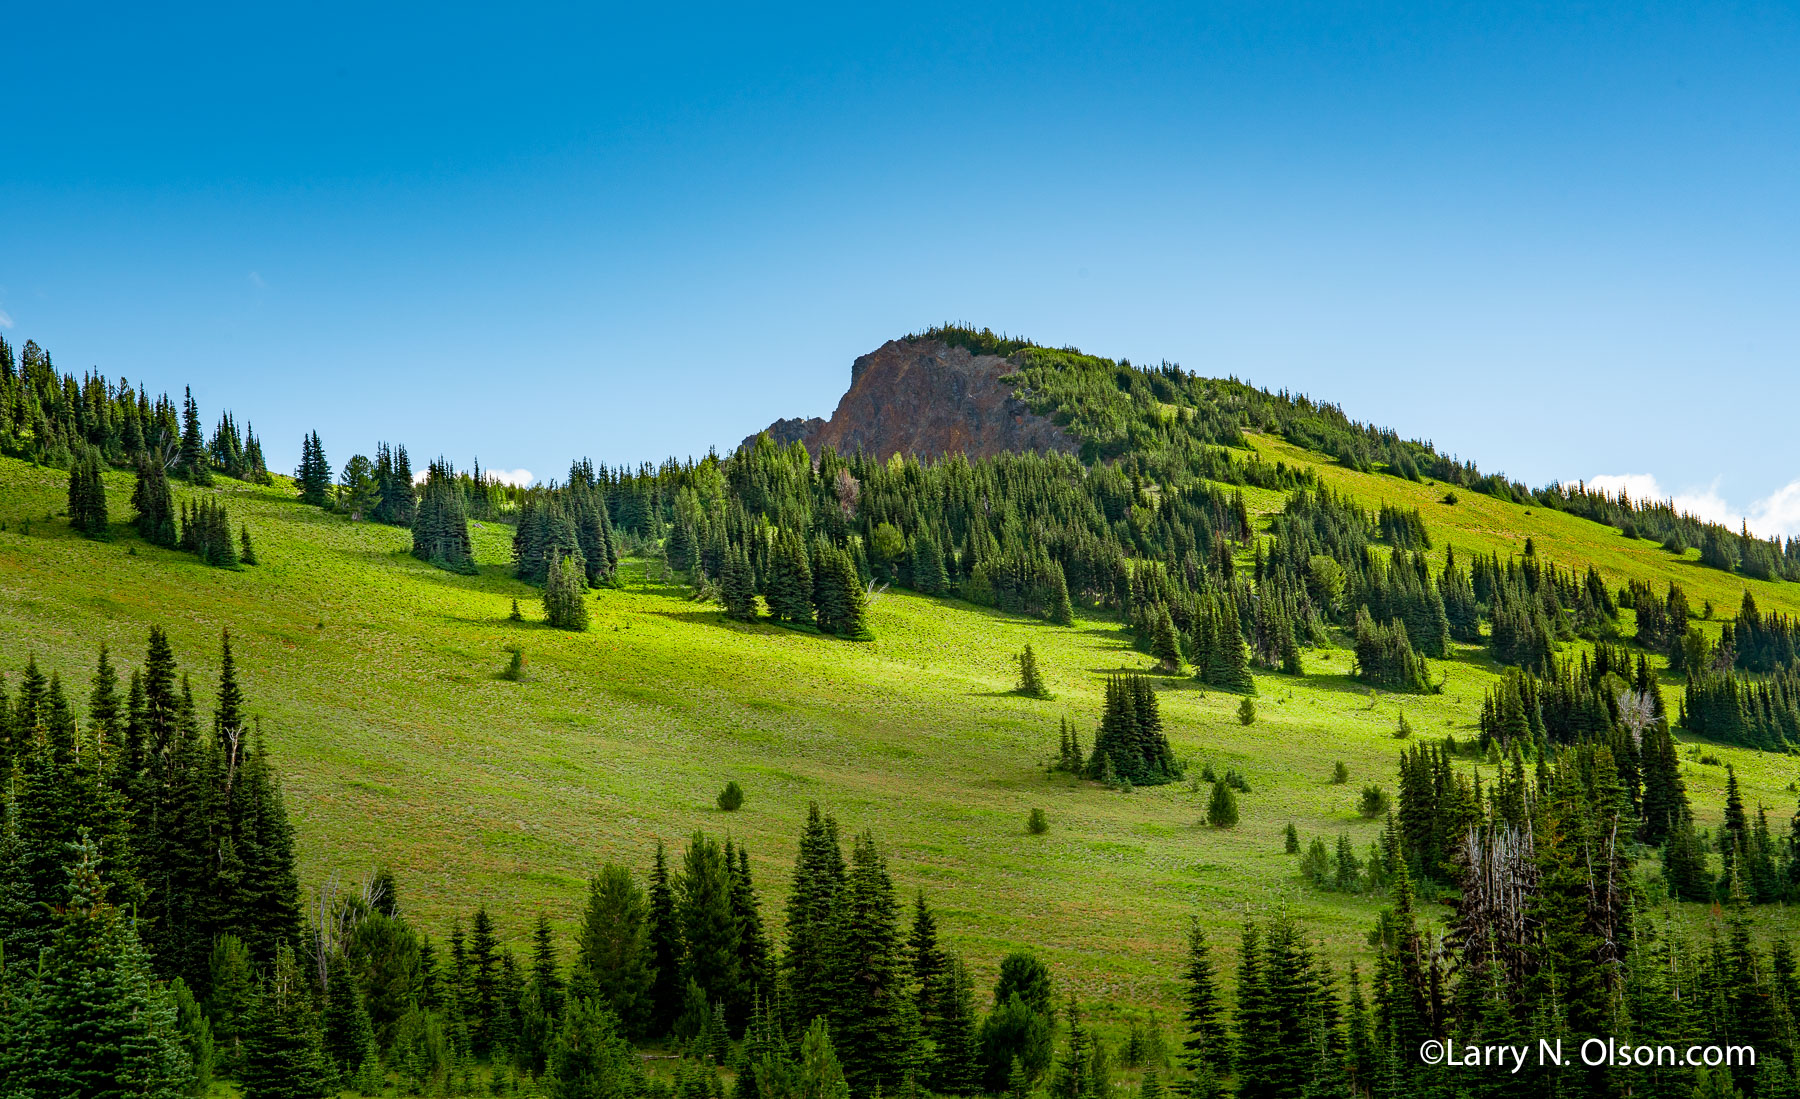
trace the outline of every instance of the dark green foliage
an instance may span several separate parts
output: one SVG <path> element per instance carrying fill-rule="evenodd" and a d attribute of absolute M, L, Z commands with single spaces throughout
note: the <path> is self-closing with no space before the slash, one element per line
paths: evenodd
<path fill-rule="evenodd" d="M 1427 692 L 1432 689 L 1425 657 L 1414 652 L 1404 626 L 1397 620 L 1387 626 L 1375 625 L 1365 608 L 1358 612 L 1356 623 L 1356 646 L 1357 676 L 1365 682 L 1391 690 L 1410 692 Z"/>
<path fill-rule="evenodd" d="M 731 812 L 735 811 L 742 806 L 744 799 L 743 791 L 735 780 L 730 780 L 718 796 L 717 801 L 718 806 L 722 811 Z"/>
<path fill-rule="evenodd" d="M 1246 696 L 1240 702 L 1237 712 L 1237 719 L 1241 725 L 1250 726 L 1256 719 L 1256 711 L 1253 698 Z"/>
<path fill-rule="evenodd" d="M 1052 697 L 1046 687 L 1032 646 L 1028 643 L 1017 659 L 1020 667 L 1020 676 L 1016 692 L 1031 698 L 1048 699 Z"/>
<path fill-rule="evenodd" d="M 658 975 L 651 937 L 651 915 L 649 902 L 626 868 L 608 863 L 591 882 L 586 910 L 577 937 L 577 989 L 590 980 L 597 1000 L 614 1013 L 628 1037 L 643 1037 L 655 1017 L 651 996 Z"/>
<path fill-rule="evenodd" d="M 1080 744 L 1078 734 L 1070 725 L 1066 717 L 1061 720 L 1058 758 L 1056 763 L 1052 765 L 1052 770 L 1065 772 L 1072 775 L 1084 775 L 1086 768 L 1086 760 Z"/>
<path fill-rule="evenodd" d="M 649 970 L 651 975 L 649 1024 L 646 1030 L 651 1036 L 662 1036 L 669 1032 L 681 1010 L 683 957 L 681 933 L 675 888 L 668 871 L 665 850 L 659 841 L 656 850 L 648 894 L 648 934 L 650 954 Z"/>
<path fill-rule="evenodd" d="M 1236 797 L 1230 785 L 1223 780 L 1214 782 L 1206 813 L 1207 823 L 1216 828 L 1228 828 L 1235 827 L 1239 819 Z"/>
<path fill-rule="evenodd" d="M 1230 691 L 1249 692 L 1254 690 L 1239 614 L 1232 599 L 1222 594 L 1203 595 L 1189 622 L 1190 655 L 1197 679 L 1206 684 Z"/>
<path fill-rule="evenodd" d="M 135 512 L 134 524 L 141 537 L 155 545 L 172 548 L 177 545 L 179 536 L 172 493 L 162 464 L 157 461 L 140 461 L 131 502 Z"/>
<path fill-rule="evenodd" d="M 53 933 L 32 968 L 16 967 L 0 979 L 0 1076 L 11 1092 L 23 1096 L 144 1096 L 153 1099 L 173 1099 L 190 1094 L 197 1076 L 173 1001 L 153 979 L 147 957 L 127 917 L 107 902 L 97 847 L 85 841 L 75 847 Z"/>
<path fill-rule="evenodd" d="M 757 616 L 757 608 L 755 582 L 748 557 L 742 547 L 734 545 L 726 552 L 720 580 L 720 599 L 729 617 L 743 621 L 754 621 Z"/>
<path fill-rule="evenodd" d="M 797 534 L 785 533 L 777 537 L 771 550 L 769 573 L 763 592 L 772 617 L 783 622 L 812 624 L 815 614 L 812 571 L 804 546 Z"/>
<path fill-rule="evenodd" d="M 1040 1079 L 1050 1065 L 1055 1014 L 1053 985 L 1047 965 L 1031 954 L 1016 952 L 1002 959 L 990 1010 L 979 1028 L 983 1089 L 995 1094 L 1015 1083 L 1015 1075 L 1027 1083 Z"/>
<path fill-rule="evenodd" d="M 409 457 L 404 446 L 392 446 L 384 442 L 378 444 L 374 466 L 374 476 L 376 484 L 376 502 L 370 518 L 383 523 L 408 528 L 413 526 L 416 518 L 417 498 Z"/>
<path fill-rule="evenodd" d="M 1028 815 L 1027 824 L 1027 832 L 1034 835 L 1040 835 L 1048 831 L 1047 817 L 1041 808 L 1033 808 Z"/>
<path fill-rule="evenodd" d="M 589 625 L 589 617 L 584 594 L 585 582 L 578 559 L 553 553 L 543 597 L 545 622 L 555 628 L 573 631 L 585 631 Z"/>
<path fill-rule="evenodd" d="M 549 1058 L 549 1068 L 557 1084 L 556 1099 L 610 1099 L 641 1094 L 643 1089 L 642 1071 L 637 1056 L 620 1030 L 617 1018 L 602 1004 L 584 997 L 576 997 L 571 1002 L 558 1030 Z"/>
<path fill-rule="evenodd" d="M 295 476 L 301 501 L 314 506 L 325 507 L 331 503 L 331 468 L 326 458 L 322 444 L 316 430 L 303 437 L 301 461 Z"/>
<path fill-rule="evenodd" d="M 378 1066 L 379 1052 L 375 1045 L 374 1030 L 353 970 L 342 954 L 329 958 L 327 964 L 327 986 L 320 1021 L 322 1040 L 322 1064 L 328 1078 L 335 1080 L 338 1088 L 354 1088 L 358 1079 L 368 1079 Z"/>
<path fill-rule="evenodd" d="M 1135 675 L 1109 677 L 1101 723 L 1086 765 L 1087 777 L 1102 779 L 1107 771 L 1120 780 L 1128 780 L 1134 785 L 1156 785 L 1176 780 L 1182 775 L 1165 735 L 1154 690 L 1146 677 Z"/>
<path fill-rule="evenodd" d="M 320 1043 L 320 1031 L 306 979 L 286 942 L 277 947 L 272 967 L 262 981 L 242 1036 L 245 1062 L 239 1079 L 246 1099 L 317 1099 L 325 1090 L 327 1082 Z"/>
<path fill-rule="evenodd" d="M 456 474 L 448 463 L 440 459 L 429 466 L 427 479 L 416 505 L 412 524 L 414 557 L 449 571 L 473 575 L 476 571 L 462 494 L 456 483 Z"/>
<path fill-rule="evenodd" d="M 352 521 L 373 518 L 381 500 L 381 485 L 377 478 L 375 464 L 362 454 L 355 454 L 343 467 L 336 490 L 336 509 L 347 514 Z"/>
<path fill-rule="evenodd" d="M 873 638 L 866 625 L 867 598 L 853 559 L 848 551 L 831 547 L 822 541 L 816 541 L 809 565 L 812 583 L 815 621 L 821 631 L 854 640 L 868 640 Z"/>
<path fill-rule="evenodd" d="M 206 563 L 218 567 L 235 567 L 239 562 L 238 546 L 240 539 L 234 539 L 229 518 L 222 503 L 214 499 L 203 499 L 191 508 L 183 504 L 180 520 L 180 548 L 197 555 Z"/>
<path fill-rule="evenodd" d="M 109 538 L 107 501 L 98 451 L 84 446 L 71 467 L 68 492 L 68 513 L 72 527 L 87 537 L 95 539 Z"/>
<path fill-rule="evenodd" d="M 1198 1078 L 1221 1075 L 1229 1069 L 1231 1049 L 1218 979 L 1209 944 L 1197 920 L 1189 924 L 1186 957 L 1181 971 L 1184 1033 L 1180 1063 Z"/>
<path fill-rule="evenodd" d="M 1384 815 L 1388 810 L 1390 803 L 1389 795 L 1379 786 L 1369 785 L 1363 788 L 1358 803 L 1358 810 L 1365 819 L 1373 819 Z"/>
<path fill-rule="evenodd" d="M 240 526 L 238 558 L 240 564 L 250 566 L 258 565 L 259 561 L 254 549 L 247 523 Z"/>

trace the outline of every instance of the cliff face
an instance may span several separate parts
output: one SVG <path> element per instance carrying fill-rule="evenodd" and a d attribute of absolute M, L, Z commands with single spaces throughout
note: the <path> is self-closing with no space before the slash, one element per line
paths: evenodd
<path fill-rule="evenodd" d="M 1077 451 L 1079 442 L 1048 419 L 1032 413 L 1001 378 L 1013 370 L 1006 358 L 980 355 L 933 340 L 893 341 L 853 362 L 851 384 L 829 421 L 783 419 L 766 429 L 778 443 L 800 439 L 815 456 L 825 445 L 847 454 L 859 450 L 883 460 L 895 453 L 932 457 L 954 452 L 979 457 L 1015 451 Z"/>

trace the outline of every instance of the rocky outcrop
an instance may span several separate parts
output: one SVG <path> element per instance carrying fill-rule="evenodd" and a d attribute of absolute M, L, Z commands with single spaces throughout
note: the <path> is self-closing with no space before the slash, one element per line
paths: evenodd
<path fill-rule="evenodd" d="M 1033 413 L 1002 378 L 1014 369 L 1006 358 L 977 354 L 933 340 L 892 340 L 853 362 L 851 384 L 829 421 L 784 419 L 767 429 L 775 441 L 786 444 L 797 438 L 816 456 L 826 445 L 846 454 L 859 450 L 884 460 L 897 452 L 927 458 L 955 452 L 981 458 L 1005 452 L 1077 451 L 1078 441 L 1046 418 Z"/>

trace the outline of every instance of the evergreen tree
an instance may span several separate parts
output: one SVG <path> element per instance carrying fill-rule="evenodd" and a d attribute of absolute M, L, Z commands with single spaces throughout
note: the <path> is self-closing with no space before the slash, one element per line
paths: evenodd
<path fill-rule="evenodd" d="M 831 968 L 836 972 L 830 1015 L 852 1089 L 864 1095 L 880 1087 L 885 1092 L 899 1088 L 915 1063 L 916 1011 L 906 992 L 896 903 L 885 863 L 871 835 L 864 833 L 854 842 L 842 902 L 841 927 Z"/>
<path fill-rule="evenodd" d="M 720 579 L 720 598 L 728 617 L 744 621 L 754 621 L 757 616 L 755 583 L 748 557 L 741 545 L 733 544 L 726 553 Z"/>
<path fill-rule="evenodd" d="M 8 1009 L 0 1020 L 0 1076 L 11 1094 L 22 1096 L 143 1096 L 152 1099 L 176 1099 L 189 1094 L 196 1081 L 194 1064 L 181 1038 L 176 1010 L 167 993 L 154 982 L 147 957 L 126 917 L 108 904 L 96 846 L 84 840 L 77 845 L 54 932 L 25 984 L 16 990 L 5 989 L 7 977 L 0 974 L 0 1009 Z"/>
<path fill-rule="evenodd" d="M 327 968 L 328 980 L 321 1017 L 322 1049 L 322 1065 L 328 1078 L 335 1080 L 339 1089 L 353 1088 L 357 1079 L 367 1079 L 379 1063 L 379 1053 L 375 1046 L 374 1031 L 359 987 L 347 959 L 338 954 L 328 959 Z"/>
<path fill-rule="evenodd" d="M 1229 785 L 1224 780 L 1214 781 L 1206 815 L 1208 824 L 1216 828 L 1234 828 L 1238 822 L 1238 810 L 1235 795 Z"/>
<path fill-rule="evenodd" d="M 551 627 L 579 632 L 588 629 L 589 617 L 583 593 L 584 579 L 576 559 L 553 554 L 543 598 L 545 620 Z"/>
<path fill-rule="evenodd" d="M 664 847 L 658 841 L 648 896 L 651 987 L 648 1033 L 655 1037 L 668 1033 L 681 1009 L 683 960 L 681 932 L 677 909 L 677 897 L 668 871 Z"/>
<path fill-rule="evenodd" d="M 328 1086 L 323 1065 L 318 1023 L 305 977 L 286 942 L 276 949 L 273 967 L 259 989 L 243 1034 L 244 1064 L 240 1081 L 246 1099 L 318 1099 Z"/>
<path fill-rule="evenodd" d="M 177 470 L 195 486 L 209 486 L 212 482 L 208 457 L 201 431 L 198 410 L 189 388 L 184 396 L 180 445 L 176 466 Z"/>
<path fill-rule="evenodd" d="M 684 952 L 682 969 L 683 981 L 699 988 L 703 1010 L 709 1010 L 712 1004 L 746 1002 L 750 999 L 740 984 L 739 959 L 739 926 L 732 908 L 732 867 L 718 841 L 697 832 L 690 839 L 679 878 L 678 915 Z"/>
<path fill-rule="evenodd" d="M 826 1016 L 841 996 L 834 984 L 834 962 L 839 936 L 839 905 L 846 886 L 845 868 L 835 822 L 823 816 L 816 804 L 811 804 L 801 837 L 786 908 L 786 952 L 783 962 L 795 1028 L 807 1026 L 814 1017 Z"/>
<path fill-rule="evenodd" d="M 326 507 L 330 504 L 331 468 L 326 458 L 322 444 L 316 430 L 303 437 L 301 462 L 296 474 L 301 502 L 320 507 Z"/>
<path fill-rule="evenodd" d="M 1016 692 L 1032 698 L 1045 699 L 1052 697 L 1046 687 L 1032 646 L 1028 643 L 1018 658 L 1020 669 L 1020 677 Z"/>
<path fill-rule="evenodd" d="M 1184 987 L 1182 1017 L 1186 1030 L 1182 1045 L 1181 1063 L 1198 1079 L 1224 1073 L 1229 1067 L 1229 1040 L 1215 967 L 1205 935 L 1197 920 L 1190 920 L 1186 957 L 1182 974 Z"/>
<path fill-rule="evenodd" d="M 135 514 L 134 524 L 140 536 L 155 545 L 171 548 L 177 545 L 176 511 L 166 473 L 160 461 L 145 459 L 139 463 L 136 482 L 131 501 Z"/>
<path fill-rule="evenodd" d="M 413 514 L 413 556 L 449 571 L 472 575 L 476 572 L 462 491 L 457 485 L 454 471 L 446 461 L 440 459 L 430 465 L 426 482 Z"/>
<path fill-rule="evenodd" d="M 813 602 L 813 579 L 805 550 L 796 534 L 784 533 L 776 538 L 772 553 L 769 577 L 764 592 L 772 618 L 789 623 L 811 623 L 815 613 Z"/>
<path fill-rule="evenodd" d="M 72 528 L 89 538 L 103 540 L 109 538 L 107 501 L 98 452 L 93 447 L 84 447 L 80 455 L 71 467 L 68 491 L 68 513 Z"/>

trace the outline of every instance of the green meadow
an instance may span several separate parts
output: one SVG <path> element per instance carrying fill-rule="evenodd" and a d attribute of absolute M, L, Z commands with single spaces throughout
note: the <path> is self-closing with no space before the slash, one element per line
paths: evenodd
<path fill-rule="evenodd" d="M 215 685 L 220 631 L 230 629 L 244 687 L 285 780 L 307 885 L 360 878 L 382 863 L 398 874 L 404 907 L 437 934 L 484 902 L 516 945 L 540 912 L 570 930 L 594 868 L 610 859 L 644 870 L 658 839 L 676 848 L 699 829 L 747 842 L 768 918 L 777 926 L 805 806 L 815 800 L 849 832 L 870 831 L 883 845 L 899 888 L 926 891 L 950 945 L 965 954 L 985 987 L 1008 949 L 1031 947 L 1104 1019 L 1152 1008 L 1171 1018 L 1183 924 L 1195 915 L 1222 941 L 1246 918 L 1287 904 L 1340 967 L 1368 953 L 1364 937 L 1380 901 L 1310 890 L 1281 842 L 1290 821 L 1303 839 L 1348 833 L 1362 855 L 1380 829 L 1355 808 L 1364 783 L 1394 789 L 1397 717 L 1403 710 L 1418 738 L 1473 738 L 1481 699 L 1499 671 L 1474 648 L 1432 666 L 1444 689 L 1431 697 L 1373 694 L 1352 678 L 1349 649 L 1307 651 L 1305 678 L 1257 674 L 1256 723 L 1238 723 L 1239 697 L 1165 678 L 1159 694 L 1172 745 L 1191 770 L 1237 768 L 1251 783 L 1235 830 L 1207 828 L 1204 795 L 1185 783 L 1122 793 L 1046 772 L 1065 716 L 1090 744 L 1106 674 L 1150 667 L 1111 616 L 1087 612 L 1070 628 L 893 589 L 873 602 L 869 644 L 729 621 L 641 560 L 627 561 L 620 587 L 591 594 L 592 630 L 572 635 L 539 625 L 538 591 L 509 577 L 510 527 L 472 523 L 479 576 L 450 575 L 411 558 L 409 533 L 303 507 L 288 484 L 175 489 L 179 499 L 210 492 L 251 529 L 262 564 L 226 572 L 142 542 L 128 528 L 130 476 L 107 474 L 114 541 L 84 541 L 63 520 L 67 474 L 0 458 L 0 666 L 12 684 L 29 653 L 82 692 L 102 637 L 123 665 L 140 661 L 149 624 L 164 625 L 204 705 Z M 1323 465 L 1323 480 L 1373 506 L 1383 501 L 1421 508 L 1441 562 L 1443 550 L 1517 552 L 1529 536 L 1540 554 L 1569 567 L 1597 566 L 1610 585 L 1673 580 L 1729 617 L 1748 587 L 1764 608 L 1800 613 L 1800 587 L 1731 577 L 1584 520 L 1465 492 L 1448 505 L 1442 488 Z M 1702 827 L 1718 825 L 1726 762 L 1736 766 L 1749 806 L 1767 805 L 1778 833 L 1794 813 L 1800 759 L 1684 742 L 1685 777 Z M 1056 698 L 1040 702 L 1015 695 L 1016 653 L 1032 643 Z M 728 815 L 713 800 L 728 779 L 744 786 L 745 807 Z M 1315 465 L 1316 456 L 1259 438 L 1264 457 Z M 527 655 L 523 682 L 499 679 L 513 645 Z M 1681 905 L 1676 918 L 1702 931 L 1713 914 Z M 1278 494 L 1245 490 L 1254 511 L 1280 507 Z M 1031 808 L 1048 813 L 1047 834 L 1025 831 Z M 1334 761 L 1349 765 L 1349 783 L 1331 784 Z M 507 619 L 516 598 L 526 621 Z M 1671 707 L 1681 687 L 1664 680 Z"/>

